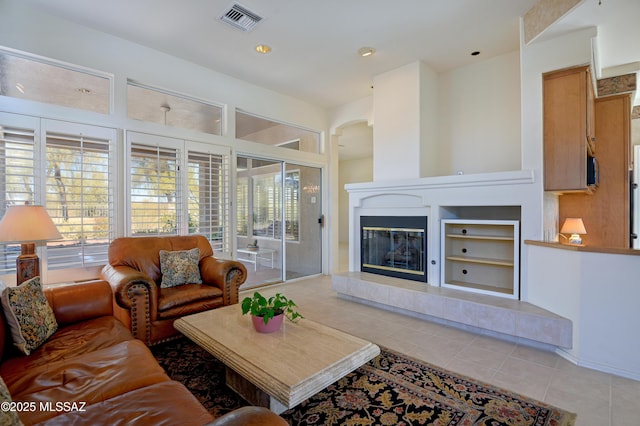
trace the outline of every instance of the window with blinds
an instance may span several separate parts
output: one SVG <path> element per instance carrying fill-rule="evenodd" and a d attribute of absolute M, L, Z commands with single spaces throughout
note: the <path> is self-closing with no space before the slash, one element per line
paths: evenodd
<path fill-rule="evenodd" d="M 230 154 L 228 149 L 197 142 L 180 140 L 154 135 L 131 132 L 128 134 L 129 152 L 129 188 L 130 192 L 129 213 L 130 230 L 129 235 L 134 236 L 157 235 L 155 236 L 199 234 L 208 238 L 215 253 L 230 253 L 230 207 L 231 203 L 229 193 Z"/>
<path fill-rule="evenodd" d="M 0 216 L 4 215 L 6 208 L 11 205 L 18 205 L 35 202 L 35 169 L 34 148 L 36 135 L 33 129 L 5 126 L 0 125 Z M 15 272 L 15 261 L 20 252 L 20 244 L 0 244 L 0 274 Z"/>
<path fill-rule="evenodd" d="M 253 236 L 281 239 L 282 212 L 281 207 L 282 197 L 281 174 L 266 174 L 252 177 L 253 187 L 252 209 L 253 213 Z M 285 225 L 285 239 L 289 241 L 299 241 L 299 171 L 287 171 L 285 175 L 284 191 Z"/>
<path fill-rule="evenodd" d="M 228 240 L 229 242 L 228 229 L 229 207 L 228 179 L 229 171 L 229 156 L 216 154 L 188 151 L 187 185 L 188 195 L 187 203 L 188 215 L 188 233 L 205 235 L 210 241 L 214 252 L 229 252 Z"/>
<path fill-rule="evenodd" d="M 281 175 L 271 173 L 252 177 L 253 189 L 253 235 L 256 236 L 280 239 L 281 233 Z"/>
<path fill-rule="evenodd" d="M 47 132 L 45 146 L 46 154 L 46 209 L 63 237 L 62 241 L 49 242 L 47 248 L 47 261 L 49 269 L 61 269 L 101 265 L 107 263 L 113 210 L 110 185 L 112 179 L 111 140 L 82 135 Z"/>
<path fill-rule="evenodd" d="M 155 147 L 137 143 L 132 143 L 130 151 L 130 230 L 132 236 L 153 235 L 157 236 L 178 235 L 178 203 L 181 198 L 179 180 L 179 149 L 157 146 Z"/>
<path fill-rule="evenodd" d="M 238 236 L 248 236 L 249 230 L 249 177 L 245 176 L 238 176 L 236 184 L 236 205 L 237 227 L 236 232 Z"/>
<path fill-rule="evenodd" d="M 299 184 L 300 178 L 300 171 L 296 170 L 294 171 L 287 171 L 285 177 L 284 196 L 285 218 L 285 238 L 288 240 L 299 241 L 300 206 L 300 188 Z"/>

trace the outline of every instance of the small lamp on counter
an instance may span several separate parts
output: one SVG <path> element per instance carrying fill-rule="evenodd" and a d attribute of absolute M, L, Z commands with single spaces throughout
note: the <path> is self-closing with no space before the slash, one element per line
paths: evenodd
<path fill-rule="evenodd" d="M 583 222 L 581 218 L 566 218 L 560 231 L 561 234 L 571 234 L 568 240 L 570 245 L 582 245 L 582 240 L 580 236 L 587 233 Z"/>
<path fill-rule="evenodd" d="M 21 243 L 21 253 L 16 260 L 17 280 L 16 284 L 19 285 L 23 282 L 40 275 L 40 264 L 39 259 L 35 252 L 35 243 L 63 239 L 46 210 L 42 205 L 10 205 L 6 210 L 4 215 L 0 221 L 0 243 Z"/>

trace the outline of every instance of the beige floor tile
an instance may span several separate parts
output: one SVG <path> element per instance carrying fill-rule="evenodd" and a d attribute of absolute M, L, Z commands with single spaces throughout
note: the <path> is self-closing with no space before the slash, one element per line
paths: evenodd
<path fill-rule="evenodd" d="M 517 392 L 535 399 L 542 400 L 545 396 L 549 384 L 555 372 L 552 368 L 547 367 L 524 360 L 508 357 L 504 362 L 493 378 L 493 382 L 498 386 Z"/>
<path fill-rule="evenodd" d="M 610 408 L 608 402 L 604 401 L 600 398 L 591 398 L 582 394 L 579 389 L 575 389 L 571 392 L 564 391 L 554 388 L 550 388 L 544 400 L 547 403 L 577 414 L 577 426 L 603 426 L 610 425 Z"/>
<path fill-rule="evenodd" d="M 509 356 L 504 353 L 498 352 L 488 349 L 481 348 L 476 346 L 472 342 L 456 354 L 455 358 L 481 365 L 493 370 L 498 370 Z"/>
<path fill-rule="evenodd" d="M 568 374 L 574 377 L 579 377 L 590 382 L 599 382 L 607 385 L 611 385 L 613 380 L 613 375 L 584 367 L 578 366 L 562 358 L 560 358 L 556 367 L 557 370 Z"/>
<path fill-rule="evenodd" d="M 510 355 L 514 351 L 518 344 L 502 340 L 493 337 L 487 336 L 478 335 L 472 340 L 471 344 L 472 346 L 484 349 L 488 349 L 493 351 L 502 353 L 506 355 Z"/>
<path fill-rule="evenodd" d="M 488 367 L 480 363 L 467 360 L 455 357 L 447 364 L 446 368 L 459 374 L 467 376 L 476 380 L 482 381 L 486 383 L 491 383 L 495 375 L 497 370 Z"/>
<path fill-rule="evenodd" d="M 640 383 L 625 379 L 626 383 L 621 382 L 620 378 L 614 378 L 614 383 L 611 394 L 611 425 L 622 426 L 635 426 L 640 424 L 640 410 L 638 406 L 640 403 Z"/>
<path fill-rule="evenodd" d="M 640 382 L 577 366 L 553 353 L 436 323 L 342 299 L 332 290 L 330 277 L 319 277 L 259 290 L 262 294 L 274 294 L 278 291 L 295 300 L 303 314 L 309 318 L 443 368 L 537 399 L 578 414 L 577 426 L 640 426 Z"/>
<path fill-rule="evenodd" d="M 398 351 L 403 352 L 409 355 L 444 368 L 464 346 L 466 344 L 436 336 L 432 336 L 421 342 L 409 342 L 396 336 L 390 336 L 384 344 L 385 346 Z"/>
<path fill-rule="evenodd" d="M 468 344 L 472 342 L 476 337 L 476 335 L 468 331 L 448 326 L 441 326 L 436 329 L 435 335 L 443 337 L 454 340 L 458 340 L 464 342 Z"/>
<path fill-rule="evenodd" d="M 548 367 L 555 368 L 560 360 L 561 358 L 555 353 L 526 346 L 518 345 L 510 355 L 515 358 L 516 358 L 532 362 Z"/>

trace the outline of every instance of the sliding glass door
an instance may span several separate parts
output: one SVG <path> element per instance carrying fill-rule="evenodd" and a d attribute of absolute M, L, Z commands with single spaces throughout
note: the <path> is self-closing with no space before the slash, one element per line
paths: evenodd
<path fill-rule="evenodd" d="M 283 235 L 282 218 L 282 181 L 283 171 L 282 162 L 245 157 L 237 157 L 237 243 L 236 248 L 238 260 L 243 262 L 247 268 L 248 278 L 242 288 L 282 281 L 283 248 L 282 239 Z"/>
<path fill-rule="evenodd" d="M 287 225 L 290 229 L 290 238 L 286 239 L 286 279 L 289 280 L 301 277 L 319 274 L 322 272 L 322 234 L 321 169 L 313 167 L 303 166 L 287 163 L 285 167 L 287 178 L 290 182 L 285 186 L 285 217 Z"/>
<path fill-rule="evenodd" d="M 320 169 L 289 164 L 278 161 L 239 156 L 237 160 L 237 203 L 236 207 L 237 219 L 237 239 L 236 250 L 237 258 L 247 266 L 249 276 L 243 288 L 262 285 L 320 273 L 322 245 L 319 219 L 321 215 Z"/>

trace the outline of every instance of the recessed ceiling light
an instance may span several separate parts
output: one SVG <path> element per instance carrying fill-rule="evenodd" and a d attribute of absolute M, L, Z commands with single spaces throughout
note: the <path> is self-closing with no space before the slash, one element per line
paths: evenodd
<path fill-rule="evenodd" d="M 269 54 L 272 50 L 273 49 L 269 46 L 265 44 L 260 44 L 255 47 L 256 52 L 260 53 L 261 54 Z"/>
<path fill-rule="evenodd" d="M 474 51 L 470 54 L 473 56 L 478 56 L 480 53 L 480 51 Z"/>
<path fill-rule="evenodd" d="M 358 54 L 363 57 L 366 57 L 371 56 L 377 51 L 373 48 L 371 47 L 363 47 L 358 50 Z"/>

